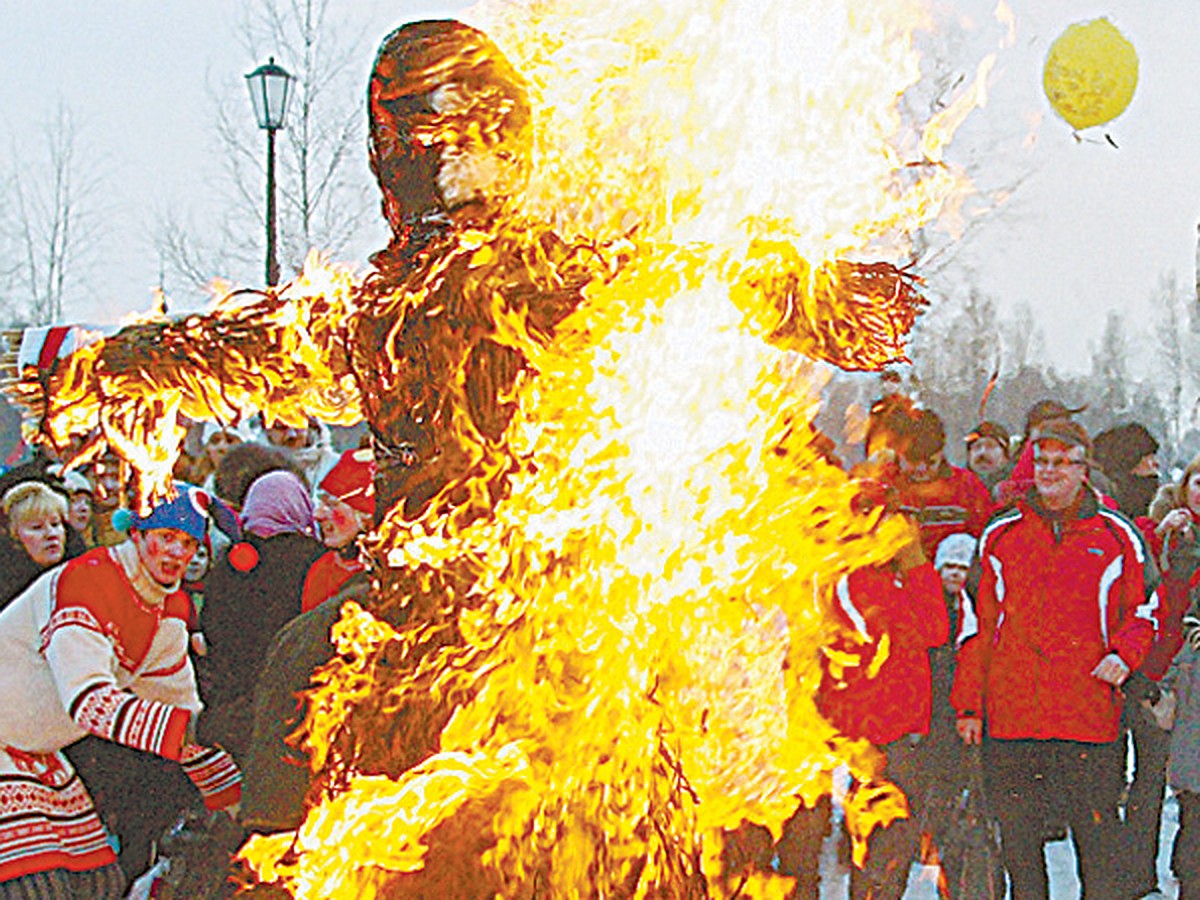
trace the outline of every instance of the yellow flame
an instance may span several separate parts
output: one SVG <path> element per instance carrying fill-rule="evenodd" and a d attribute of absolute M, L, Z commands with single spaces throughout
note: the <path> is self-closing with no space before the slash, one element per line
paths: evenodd
<path fill-rule="evenodd" d="M 503 468 L 505 477 L 449 484 L 416 520 L 392 508 L 370 541 L 378 560 L 431 593 L 450 622 L 414 619 L 394 628 L 349 604 L 335 634 L 339 653 L 317 677 L 306 734 L 314 765 L 335 776 L 297 833 L 251 840 L 244 852 L 262 879 L 281 883 L 297 898 L 543 894 L 547 896 L 722 894 L 721 835 L 752 821 L 776 836 L 797 805 L 828 791 L 828 773 L 842 762 L 868 780 L 879 764 L 869 746 L 838 736 L 816 711 L 831 584 L 853 568 L 886 562 L 909 537 L 903 522 L 851 511 L 857 486 L 820 456 L 809 425 L 819 402 L 819 372 L 797 354 L 863 367 L 897 359 L 915 312 L 900 271 L 912 232 L 953 207 L 969 182 L 945 160 L 945 145 L 970 108 L 983 102 L 990 63 L 981 63 L 973 86 L 931 123 L 906 121 L 899 101 L 921 78 L 910 34 L 928 23 L 922 5 L 854 0 L 664 0 L 633 5 L 601 0 L 532 1 L 521 6 L 494 0 L 471 13 L 530 81 L 537 137 L 534 181 L 520 211 L 569 235 L 597 236 L 613 266 L 549 339 L 535 339 L 494 275 L 522 243 L 501 225 L 463 234 L 425 267 L 426 283 L 403 287 L 371 308 L 415 309 L 453 274 L 472 278 L 462 306 L 488 305 L 488 341 L 517 351 L 529 368 L 501 400 L 515 408 L 501 452 L 473 438 L 451 446 L 463 412 L 447 402 L 445 453 L 470 453 L 473 466 Z M 98 423 L 154 486 L 168 477 L 163 457 L 134 446 L 166 429 L 168 452 L 178 437 L 177 415 L 233 421 L 261 408 L 286 421 L 354 422 L 364 414 L 344 349 L 362 294 L 351 273 L 310 258 L 302 278 L 267 299 L 226 298 L 209 314 L 162 329 L 154 322 L 75 354 L 46 421 L 64 435 Z M 386 717 L 436 703 L 448 716 L 431 753 L 415 765 L 366 771 L 338 739 L 368 698 Z M 859 837 L 905 810 L 886 793 L 854 820 Z M 781 896 L 787 880 L 756 871 L 743 887 L 757 896 Z M 451 494 L 462 490 L 490 515 L 456 516 Z M 368 358 L 388 361 L 394 332 Z M 466 391 L 459 382 L 434 386 L 458 398 Z"/>
<path fill-rule="evenodd" d="M 800 254 L 815 265 L 862 249 L 865 239 L 886 234 L 901 251 L 905 232 L 937 215 L 940 202 L 967 185 L 959 173 L 933 171 L 908 180 L 897 178 L 908 160 L 903 155 L 911 125 L 901 120 L 897 100 L 920 79 L 919 60 L 909 35 L 928 22 L 922 4 L 837 2 L 662 2 L 620 8 L 597 0 L 532 4 L 532 15 L 503 3 L 481 3 L 473 14 L 533 84 L 539 142 L 531 209 L 590 232 L 598 225 L 618 234 L 635 225 L 643 236 L 672 243 L 713 242 L 723 245 L 753 235 L 753 221 L 785 222 Z"/>
<path fill-rule="evenodd" d="M 867 853 L 867 841 L 872 831 L 879 827 L 884 827 L 895 820 L 909 818 L 909 807 L 906 797 L 894 784 L 880 780 L 862 782 L 854 786 L 844 800 L 847 827 L 854 841 L 852 855 L 855 865 L 860 867 L 864 864 Z"/>
<path fill-rule="evenodd" d="M 870 771 L 863 752 L 842 746 L 813 706 L 825 620 L 821 584 L 849 567 L 887 560 L 906 532 L 900 522 L 863 520 L 848 511 L 855 487 L 799 439 L 789 443 L 780 426 L 789 416 L 804 422 L 815 410 L 816 396 L 796 392 L 805 364 L 760 340 L 716 273 L 693 273 L 690 286 L 652 265 L 641 265 L 600 290 L 563 327 L 558 352 L 544 352 L 508 436 L 518 457 L 537 458 L 537 469 L 519 473 L 492 517 L 455 532 L 425 521 L 394 537 L 391 566 L 440 567 L 469 557 L 487 602 L 458 618 L 462 644 L 443 655 L 435 689 L 445 696 L 470 694 L 441 733 L 441 751 L 385 788 L 375 781 L 350 786 L 353 827 L 327 804 L 312 813 L 299 834 L 300 857 L 288 868 L 272 862 L 291 841 L 255 841 L 245 850 L 264 878 L 282 878 L 297 897 L 368 896 L 382 885 L 376 851 L 369 848 L 386 827 L 390 841 L 404 848 L 451 821 L 465 802 L 484 802 L 494 845 L 483 857 L 487 867 L 515 884 L 536 875 L 556 896 L 632 878 L 650 894 L 671 884 L 670 851 L 747 819 L 765 824 L 776 835 L 801 796 L 812 802 L 843 755 Z M 370 664 L 344 647 L 314 698 L 314 757 L 323 760 L 331 725 L 323 719 L 330 695 L 334 706 L 361 692 Z M 328 848 L 349 843 L 348 855 L 375 873 L 351 879 L 327 860 Z M 442 786 L 418 816 L 396 820 L 395 806 L 409 803 L 432 777 Z"/>
<path fill-rule="evenodd" d="M 336 353 L 345 318 L 353 313 L 357 280 L 349 267 L 333 264 L 316 251 L 308 256 L 303 273 L 274 296 L 227 293 L 215 307 L 219 315 L 168 319 L 153 311 L 133 316 L 116 336 L 92 342 L 71 355 L 46 401 L 42 429 L 60 447 L 73 435 L 99 429 L 110 446 L 133 466 L 139 476 L 138 493 L 141 503 L 170 493 L 171 473 L 185 433 L 178 416 L 235 423 L 266 409 L 273 418 L 301 426 L 310 415 L 329 423 L 352 424 L 363 418 L 352 377 L 345 369 L 344 353 Z M 37 398 L 42 389 L 36 381 L 23 389 Z"/>
<path fill-rule="evenodd" d="M 928 161 L 942 163 L 945 148 L 967 116 L 975 109 L 986 105 L 987 97 L 987 79 L 995 63 L 995 55 L 990 55 L 980 62 L 974 82 L 967 90 L 932 118 L 925 129 L 922 141 L 922 149 Z"/>
<path fill-rule="evenodd" d="M 393 709 L 431 691 L 453 710 L 434 755 L 390 781 L 364 776 L 312 811 L 295 837 L 254 839 L 244 851 L 264 879 L 281 881 L 297 898 L 396 896 L 430 890 L 412 877 L 442 878 L 433 850 L 473 806 L 482 837 L 476 891 L 508 895 L 535 884 L 548 895 L 685 893 L 700 880 L 716 892 L 720 834 L 746 820 L 763 824 L 776 836 L 798 802 L 827 792 L 828 772 L 844 759 L 866 779 L 877 764 L 868 747 L 844 741 L 818 716 L 814 703 L 827 627 L 828 584 L 850 568 L 886 561 L 907 536 L 904 524 L 851 513 L 854 484 L 818 457 L 805 428 L 818 403 L 810 368 L 771 341 L 772 280 L 746 275 L 782 261 L 800 274 L 787 313 L 802 316 L 837 259 L 885 246 L 901 252 L 908 232 L 937 215 L 965 183 L 948 165 L 908 167 L 937 159 L 968 110 L 984 100 L 989 63 L 981 64 L 974 86 L 924 129 L 902 121 L 897 100 L 920 76 L 908 33 L 924 20 L 914 4 L 803 2 L 662 2 L 635 7 L 581 0 L 522 8 L 483 4 L 474 15 L 533 84 L 540 145 L 529 209 L 565 228 L 631 237 L 630 261 L 611 282 L 595 286 L 549 347 L 532 346 L 496 301 L 497 336 L 526 353 L 538 376 L 522 383 L 506 438 L 521 467 L 491 515 L 463 527 L 436 510 L 416 522 L 390 515 L 376 540 L 393 568 L 422 572 L 458 566 L 472 572 L 475 602 L 456 617 L 458 640 L 425 659 L 412 680 L 389 686 Z M 346 709 L 340 697 L 359 694 L 374 672 L 369 652 L 336 658 L 322 675 L 308 723 L 310 750 L 322 762 Z M 859 836 L 905 812 L 903 798 L 885 790 L 855 818 Z M 788 883 L 764 871 L 747 882 L 755 895 L 779 896 Z M 395 659 L 415 651 L 428 636 L 416 626 L 397 632 Z M 353 608 L 342 635 L 371 622 Z M 905 147 L 924 147 L 926 159 L 905 159 Z M 763 248 L 789 244 L 795 256 Z"/>
<path fill-rule="evenodd" d="M 1005 46 L 1011 46 L 1015 44 L 1017 31 L 1017 22 L 1015 14 L 1007 0 L 999 0 L 994 12 L 995 20 L 1006 28 Z"/>

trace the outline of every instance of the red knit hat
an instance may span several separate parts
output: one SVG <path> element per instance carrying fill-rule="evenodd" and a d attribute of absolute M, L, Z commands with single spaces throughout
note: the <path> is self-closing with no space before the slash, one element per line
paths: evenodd
<path fill-rule="evenodd" d="M 374 484 L 375 465 L 372 451 L 368 449 L 351 449 L 343 452 L 338 461 L 320 482 L 319 489 L 344 502 L 360 512 L 373 516 L 376 508 Z"/>

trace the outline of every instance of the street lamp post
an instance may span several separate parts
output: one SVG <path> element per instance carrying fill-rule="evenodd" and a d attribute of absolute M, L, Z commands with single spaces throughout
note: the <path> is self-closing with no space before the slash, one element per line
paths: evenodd
<path fill-rule="evenodd" d="M 269 288 L 279 283 L 279 267 L 276 256 L 275 181 L 275 132 L 283 127 L 290 91 L 291 75 L 281 67 L 275 64 L 274 57 L 270 57 L 269 61 L 245 76 L 250 93 L 258 126 L 267 131 L 266 201 L 266 282 Z"/>

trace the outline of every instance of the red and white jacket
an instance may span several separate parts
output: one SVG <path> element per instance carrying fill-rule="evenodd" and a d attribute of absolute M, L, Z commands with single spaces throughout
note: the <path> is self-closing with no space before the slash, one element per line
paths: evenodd
<path fill-rule="evenodd" d="M 931 563 L 925 563 L 902 575 L 889 567 L 860 568 L 840 580 L 834 590 L 833 617 L 842 628 L 839 637 L 826 648 L 826 664 L 817 705 L 831 724 L 850 737 L 866 739 L 877 745 L 888 744 L 908 734 L 927 734 L 930 727 L 932 682 L 929 650 L 947 642 L 950 622 L 942 596 L 941 579 Z"/>
<path fill-rule="evenodd" d="M 89 733 L 181 762 L 211 808 L 221 808 L 239 800 L 241 775 L 225 751 L 200 747 L 185 740 L 189 722 L 202 708 L 188 654 L 187 620 L 190 602 L 185 592 L 155 587 L 140 569 L 131 542 L 112 548 L 97 548 L 43 575 L 0 614 L 0 753 L 51 754 Z"/>
<path fill-rule="evenodd" d="M 1090 674 L 1103 657 L 1115 651 L 1132 671 L 1141 664 L 1155 636 L 1156 596 L 1147 590 L 1147 548 L 1137 528 L 1123 516 L 1098 504 L 1091 491 L 1085 491 L 1077 517 L 1057 521 L 1037 505 L 1033 494 L 996 516 L 985 529 L 980 542 L 981 580 L 976 597 L 980 632 L 960 648 L 951 700 L 959 717 L 984 716 L 990 737 L 1005 739 L 1057 739 L 1104 743 L 1118 739 L 1122 692 Z"/>

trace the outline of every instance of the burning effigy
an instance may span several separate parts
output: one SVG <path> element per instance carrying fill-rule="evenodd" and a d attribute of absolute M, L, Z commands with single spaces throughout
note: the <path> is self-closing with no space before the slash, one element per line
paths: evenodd
<path fill-rule="evenodd" d="M 18 393 L 40 417 L 41 439 L 60 446 L 79 433 L 99 435 L 80 457 L 111 447 L 134 467 L 144 498 L 166 491 L 182 437 L 179 416 L 233 423 L 260 411 L 285 422 L 368 423 L 376 452 L 377 523 L 364 548 L 374 568 L 370 603 L 345 605 L 333 636 L 337 653 L 314 677 L 302 739 L 315 774 L 307 818 L 295 832 L 254 837 L 242 851 L 259 876 L 299 898 L 437 896 L 784 896 L 792 881 L 767 869 L 724 881 L 721 837 L 750 822 L 777 834 L 799 805 L 813 806 L 840 764 L 869 782 L 878 762 L 867 744 L 840 736 L 815 706 L 833 584 L 852 570 L 885 562 L 911 537 L 905 522 L 854 508 L 857 485 L 821 454 L 813 427 L 825 365 L 868 370 L 904 358 L 904 341 L 923 303 L 907 237 L 957 202 L 969 182 L 941 157 L 953 128 L 982 97 L 976 85 L 926 122 L 906 120 L 899 100 L 921 77 L 909 35 L 922 21 L 919 5 L 750 0 L 619 5 L 591 0 L 480 4 L 470 20 L 410 23 L 383 41 L 370 81 L 371 159 L 393 238 L 363 280 L 314 256 L 300 276 L 276 292 L 231 294 L 204 314 L 136 322 L 23 379 Z"/>

